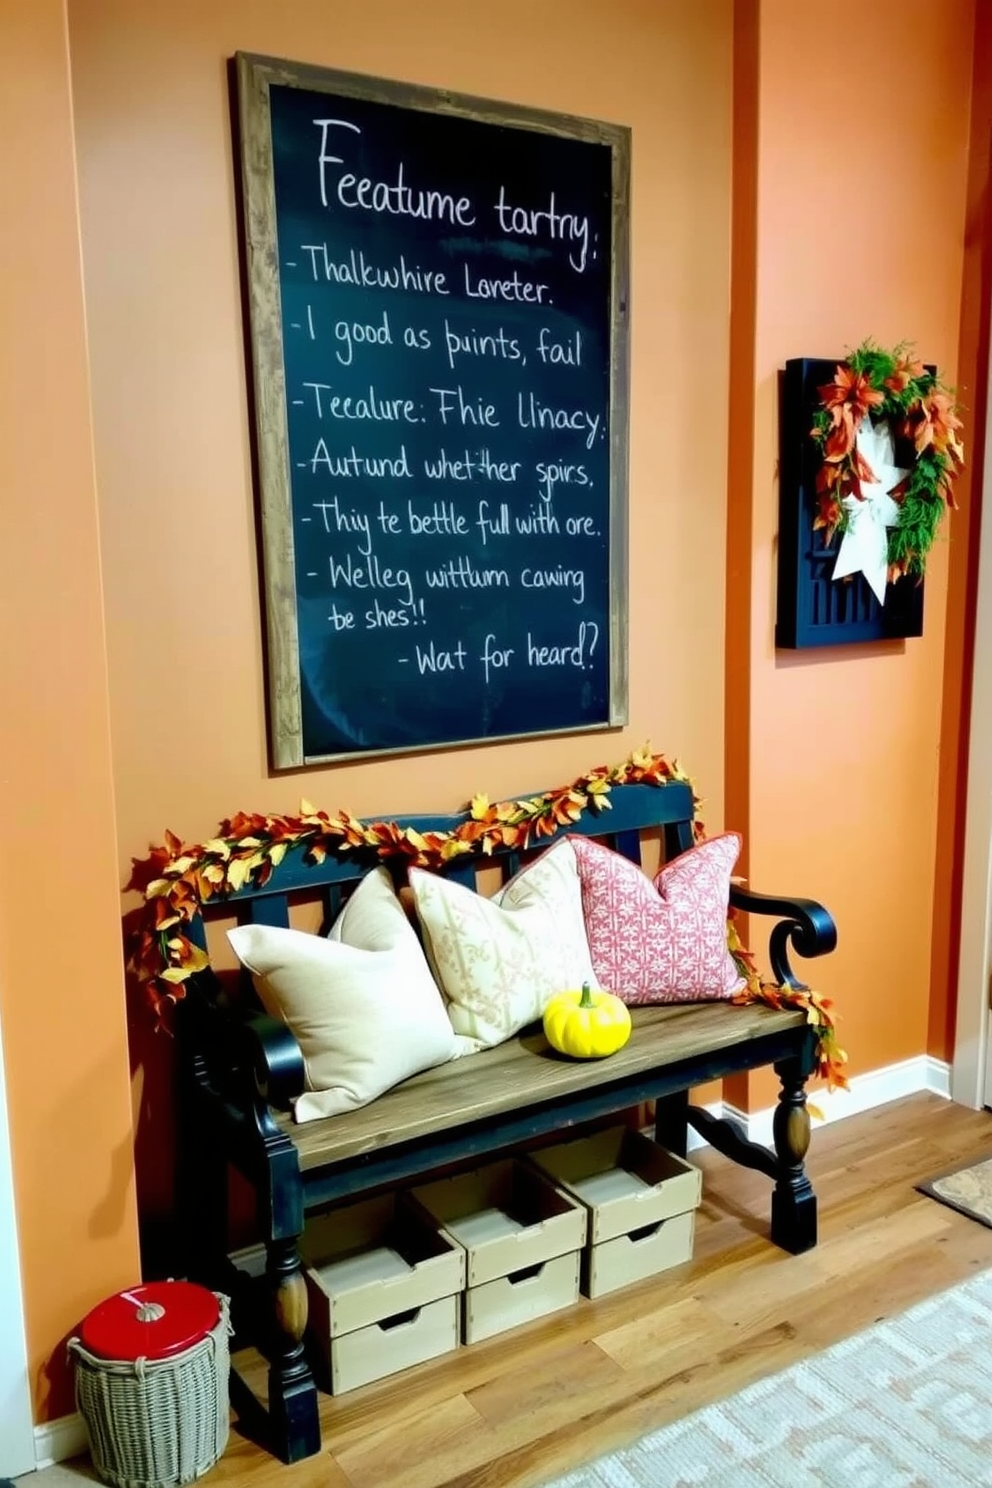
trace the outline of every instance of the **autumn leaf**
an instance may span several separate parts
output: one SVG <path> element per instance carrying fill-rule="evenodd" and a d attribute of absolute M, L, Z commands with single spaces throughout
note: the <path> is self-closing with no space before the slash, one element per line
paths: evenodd
<path fill-rule="evenodd" d="M 856 447 L 853 456 L 854 473 L 857 481 L 872 484 L 877 484 L 877 477 L 870 464 Z M 855 493 L 859 499 L 863 499 L 859 486 Z"/>
<path fill-rule="evenodd" d="M 841 364 L 836 367 L 833 383 L 820 386 L 817 391 L 823 407 L 830 413 L 835 425 L 846 419 L 853 419 L 859 423 L 871 409 L 885 402 L 884 393 L 874 388 L 867 373 L 856 372 L 846 365 Z"/>
<path fill-rule="evenodd" d="M 206 902 L 213 898 L 216 892 L 222 892 L 224 884 L 224 870 L 220 865 L 208 864 L 204 868 L 197 871 L 195 875 L 195 879 L 200 900 Z"/>
<path fill-rule="evenodd" d="M 247 859 L 240 857 L 233 857 L 230 861 L 227 868 L 227 884 L 230 892 L 238 892 L 245 884 L 249 875 L 249 864 Z"/>
<path fill-rule="evenodd" d="M 178 984 L 183 982 L 189 978 L 192 974 L 192 968 L 180 966 L 170 966 L 159 973 L 158 979 L 165 981 L 171 984 Z"/>
<path fill-rule="evenodd" d="M 823 447 L 823 459 L 828 464 L 841 462 L 847 458 L 855 447 L 856 427 L 849 417 L 845 417 L 832 429 Z"/>
<path fill-rule="evenodd" d="M 911 381 L 917 381 L 925 375 L 925 367 L 919 359 L 901 359 L 895 369 L 884 381 L 884 386 L 897 394 L 905 391 Z"/>
<path fill-rule="evenodd" d="M 181 922 L 181 915 L 162 898 L 158 898 L 154 901 L 153 910 L 155 918 L 154 923 L 155 930 L 159 932 Z"/>

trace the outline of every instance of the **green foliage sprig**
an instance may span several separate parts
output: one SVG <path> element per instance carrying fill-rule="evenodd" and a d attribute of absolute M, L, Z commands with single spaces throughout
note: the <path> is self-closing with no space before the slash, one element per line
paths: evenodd
<path fill-rule="evenodd" d="M 825 530 L 827 543 L 848 525 L 845 497 L 863 500 L 862 485 L 874 482 L 875 474 L 857 447 L 857 435 L 867 417 L 873 424 L 888 423 L 895 439 L 903 441 L 912 454 L 906 478 L 888 494 L 899 504 L 899 521 L 889 532 L 888 559 L 891 580 L 906 574 L 922 576 L 946 506 L 954 508 L 953 481 L 964 465 L 964 451 L 958 433 L 962 426 L 953 394 L 937 372 L 928 371 L 905 342 L 888 352 L 867 339 L 836 369 L 834 381 L 819 388 L 820 405 L 814 413 L 811 435 L 823 456 L 816 482 L 818 508 L 813 527 Z"/>

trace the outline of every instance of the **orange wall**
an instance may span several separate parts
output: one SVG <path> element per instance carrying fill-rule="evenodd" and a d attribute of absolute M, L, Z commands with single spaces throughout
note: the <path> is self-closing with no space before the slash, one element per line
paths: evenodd
<path fill-rule="evenodd" d="M 756 324 L 755 340 L 750 735 L 750 869 L 755 885 L 796 887 L 828 904 L 839 922 L 840 948 L 811 978 L 841 1003 L 843 1039 L 856 1074 L 923 1052 L 927 1039 L 948 552 L 959 528 L 953 520 L 929 562 L 924 637 L 901 643 L 776 654 L 773 637 L 778 489 L 776 480 L 778 371 L 790 356 L 839 356 L 869 335 L 886 347 L 908 338 L 952 380 L 956 380 L 969 121 L 974 0 L 946 0 L 939 28 L 928 24 L 930 0 L 883 0 L 859 9 L 856 31 L 844 31 L 840 48 L 828 45 L 822 8 L 786 0 L 760 0 Z"/>
<path fill-rule="evenodd" d="M 160 839 L 164 826 L 199 840 L 231 811 L 295 809 L 300 796 L 366 814 L 456 808 L 478 789 L 496 796 L 558 783 L 645 740 L 682 758 L 699 778 L 715 826 L 722 816 L 724 470 L 729 250 L 730 3 L 560 0 L 481 7 L 454 0 L 378 0 L 359 6 L 243 0 L 179 0 L 154 8 L 138 0 L 78 0 L 70 9 L 98 479 L 101 505 L 119 840 L 122 860 Z M 240 48 L 620 121 L 634 127 L 633 350 L 631 426 L 630 727 L 620 736 L 567 737 L 269 776 L 265 750 L 265 717 L 232 164 L 224 60 Z"/>
<path fill-rule="evenodd" d="M 724 701 L 732 20 L 730 0 L 549 0 L 476 7 L 449 0 L 368 0 L 361 8 L 269 0 L 68 0 L 89 346 L 85 344 L 62 0 L 0 0 L 5 138 L 19 143 L 0 157 L 0 283 L 17 286 L 0 341 L 0 411 L 9 499 L 3 503 L 5 635 L 29 639 L 3 650 L 3 770 L 0 776 L 0 990 L 31 1355 L 37 1372 L 88 1304 L 132 1278 L 136 1267 L 127 1078 L 117 918 L 126 862 L 169 827 L 196 839 L 237 807 L 292 808 L 301 794 L 363 813 L 453 807 L 478 788 L 497 795 L 559 781 L 648 737 L 693 769 L 713 827 L 724 821 Z M 225 62 L 239 47 L 617 120 L 634 127 L 630 586 L 631 726 L 621 734 L 528 742 L 269 776 Z M 780 658 L 773 652 L 776 374 L 788 355 L 840 353 L 869 333 L 886 343 L 913 336 L 921 352 L 955 374 L 964 213 L 973 0 L 948 0 L 937 28 L 923 0 L 883 0 L 859 12 L 857 45 L 825 46 L 822 8 L 783 0 L 742 0 L 743 38 L 758 74 L 757 117 L 737 98 L 738 138 L 752 138 L 750 228 L 735 216 L 735 269 L 753 304 L 735 298 L 734 385 L 754 408 L 751 430 L 735 423 L 735 458 L 751 445 L 752 482 L 734 480 L 732 574 L 744 569 L 741 609 L 728 617 L 729 657 L 745 624 L 747 691 L 728 690 L 728 751 L 750 733 L 745 788 L 727 771 L 748 826 L 755 884 L 817 894 L 837 912 L 842 946 L 816 979 L 840 997 L 856 1071 L 921 1052 L 926 1040 L 948 547 L 937 551 L 928 588 L 926 636 L 903 647 Z M 39 1379 L 40 1413 L 68 1409 L 63 1377 L 52 1395 Z M 91 458 L 91 381 L 102 570 Z M 858 107 L 886 90 L 892 109 Z"/>
<path fill-rule="evenodd" d="M 707 820 L 722 825 L 725 408 L 728 364 L 731 5 L 558 0 L 538 6 L 519 0 L 484 8 L 450 0 L 376 0 L 362 7 L 278 6 L 270 0 L 184 0 L 154 9 L 139 0 L 70 0 L 72 57 L 107 625 L 119 849 L 122 866 L 170 829 L 198 841 L 235 810 L 295 810 L 301 796 L 365 815 L 455 809 L 479 789 L 496 798 L 566 781 L 593 764 L 618 759 L 645 740 L 686 762 L 707 797 Z M 239 48 L 623 122 L 634 129 L 630 458 L 630 727 L 613 735 L 573 736 L 269 775 L 235 205 L 224 61 Z M 131 1063 L 139 1069 L 139 1197 L 144 1215 L 165 1217 L 169 1208 L 170 1079 L 166 1054 L 134 1023 Z"/>
<path fill-rule="evenodd" d="M 136 1280 L 138 1269 L 107 688 L 66 33 L 63 0 L 0 0 L 0 51 L 5 67 L 0 99 L 0 276 L 4 308 L 0 340 L 0 447 L 3 451 L 0 542 L 5 564 L 0 599 L 0 996 L 30 1366 L 38 1415 L 57 1416 L 73 1409 L 61 1340 L 102 1296 Z"/>

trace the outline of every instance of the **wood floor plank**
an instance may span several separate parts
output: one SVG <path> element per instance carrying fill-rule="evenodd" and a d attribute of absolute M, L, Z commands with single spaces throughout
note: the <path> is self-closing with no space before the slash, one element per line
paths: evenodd
<path fill-rule="evenodd" d="M 532 1374 L 525 1400 L 521 1401 L 520 1382 L 517 1372 L 505 1373 L 498 1379 L 485 1382 L 468 1392 L 468 1400 L 486 1421 L 495 1426 L 519 1420 L 523 1415 L 534 1417 L 551 1409 L 553 1416 L 566 1428 L 580 1395 L 604 1398 L 614 1387 L 623 1390 L 625 1383 L 624 1369 L 600 1347 L 597 1341 L 585 1340 L 568 1346 L 545 1358 L 539 1373 Z"/>
<path fill-rule="evenodd" d="M 917 1193 L 915 1184 L 951 1166 L 992 1153 L 992 1114 L 967 1111 L 935 1096 L 920 1096 L 814 1130 L 810 1168 L 818 1195 L 821 1244 L 805 1256 L 789 1257 L 771 1245 L 768 1236 L 770 1184 L 764 1176 L 735 1166 L 708 1149 L 692 1154 L 704 1173 L 704 1201 L 698 1214 L 693 1262 L 648 1281 L 549 1318 L 321 1404 L 324 1448 L 320 1456 L 286 1468 L 233 1433 L 230 1448 L 210 1476 L 217 1488 L 533 1488 L 580 1463 L 699 1408 L 992 1265 L 992 1231 Z M 264 1385 L 263 1364 L 242 1358 L 257 1388 Z"/>
<path fill-rule="evenodd" d="M 458 1395 L 399 1424 L 384 1422 L 378 1430 L 368 1432 L 363 1440 L 335 1454 L 338 1463 L 354 1488 L 378 1488 L 382 1483 L 397 1488 L 418 1488 L 422 1484 L 435 1482 L 435 1461 L 446 1460 L 457 1470 L 462 1462 L 468 1466 L 493 1454 L 493 1432 L 464 1395 Z"/>

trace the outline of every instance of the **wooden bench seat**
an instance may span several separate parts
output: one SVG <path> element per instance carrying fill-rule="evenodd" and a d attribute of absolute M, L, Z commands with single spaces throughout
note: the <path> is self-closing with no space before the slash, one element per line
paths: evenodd
<path fill-rule="evenodd" d="M 759 1004 L 742 1007 L 714 1004 L 632 1008 L 633 1035 L 629 1043 L 609 1059 L 585 1062 L 573 1061 L 551 1050 L 539 1026 L 527 1030 L 493 1049 L 421 1072 L 364 1108 L 297 1126 L 289 1115 L 280 1115 L 278 1124 L 296 1148 L 304 1178 L 329 1164 L 340 1170 L 345 1163 L 392 1148 L 394 1161 L 401 1164 L 404 1149 L 426 1138 L 434 1142 L 440 1132 L 461 1133 L 465 1141 L 474 1126 L 488 1130 L 526 1105 L 532 1126 L 559 1125 L 557 1114 L 563 1101 L 571 1105 L 580 1098 L 612 1103 L 617 1091 L 625 1106 L 640 1098 L 629 1093 L 649 1078 L 652 1083 L 706 1058 L 714 1064 L 714 1078 L 738 1067 L 737 1048 L 804 1027 L 805 1015 L 798 1010 L 776 1011 Z M 484 1150 L 486 1139 L 478 1136 L 474 1150 Z"/>
<path fill-rule="evenodd" d="M 307 1308 L 298 1244 L 307 1216 L 336 1202 L 421 1178 L 444 1167 L 526 1148 L 526 1144 L 654 1102 L 656 1138 L 684 1156 L 690 1124 L 722 1152 L 773 1180 L 771 1238 L 793 1254 L 816 1244 L 816 1201 L 803 1163 L 810 1136 L 804 1086 L 817 1061 L 814 1035 L 801 1011 L 712 1003 L 634 1009 L 632 1038 L 622 1050 L 602 1061 L 574 1062 L 552 1052 L 536 1026 L 498 1046 L 418 1074 L 361 1109 L 297 1126 L 291 1116 L 292 1100 L 305 1088 L 303 1056 L 288 1029 L 262 1012 L 249 985 L 243 998 L 232 1000 L 211 969 L 195 975 L 179 1008 L 181 1225 L 187 1275 L 233 1295 L 237 1320 L 245 1288 L 228 1258 L 227 1168 L 234 1165 L 253 1186 L 265 1255 L 266 1316 L 254 1336 L 270 1360 L 267 1409 L 233 1382 L 243 1422 L 287 1463 L 312 1454 L 321 1448 L 316 1390 L 303 1345 Z M 686 783 L 635 785 L 615 789 L 609 814 L 584 818 L 568 830 L 593 836 L 638 862 L 643 833 L 659 834 L 668 860 L 693 843 L 693 797 Z M 327 924 L 339 912 L 344 896 L 371 864 L 346 856 L 309 864 L 299 851 L 290 851 L 264 887 L 248 886 L 214 907 L 225 914 L 268 925 L 289 925 L 291 900 L 300 890 L 318 896 Z M 812 957 L 833 950 L 837 934 L 828 912 L 810 900 L 771 898 L 734 885 L 730 901 L 742 911 L 775 917 L 767 958 L 775 981 L 797 985 L 788 950 Z M 773 1066 L 782 1082 L 771 1150 L 749 1141 L 739 1125 L 688 1103 L 691 1088 L 760 1066 Z M 450 830 L 461 818 L 403 818 L 421 832 Z M 477 863 L 461 858 L 445 871 L 476 888 Z M 517 852 L 496 855 L 505 880 L 521 866 Z M 206 930 L 198 918 L 189 932 L 206 949 Z"/>

